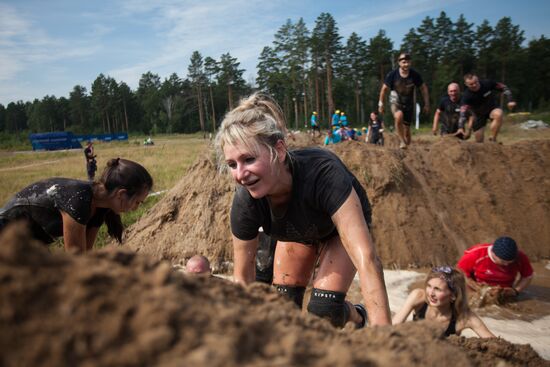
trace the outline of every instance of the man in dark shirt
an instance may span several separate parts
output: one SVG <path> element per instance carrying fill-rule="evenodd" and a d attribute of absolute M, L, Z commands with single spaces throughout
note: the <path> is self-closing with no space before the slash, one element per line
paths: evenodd
<path fill-rule="evenodd" d="M 505 84 L 489 80 L 479 80 L 477 75 L 469 73 L 464 76 L 465 86 L 467 87 L 462 97 L 458 131 L 464 134 L 464 126 L 467 119 L 467 113 L 472 112 L 475 116 L 473 126 L 474 135 L 477 142 L 483 142 L 485 126 L 489 118 L 491 121 L 491 135 L 488 140 L 496 142 L 497 136 L 503 121 L 503 110 L 497 107 L 495 99 L 495 92 L 501 92 L 507 97 L 508 101 L 507 106 L 510 110 L 514 108 L 516 104 L 513 100 L 510 89 Z"/>
<path fill-rule="evenodd" d="M 448 85 L 446 96 L 442 97 L 437 109 L 436 110 L 434 115 L 432 131 L 434 135 L 437 135 L 438 126 L 441 121 L 440 132 L 441 136 L 448 135 L 452 135 L 464 139 L 469 138 L 469 132 L 465 135 L 461 133 L 458 133 L 458 123 L 460 115 L 460 88 L 459 84 L 453 82 Z M 472 117 L 470 117 L 469 126 L 471 129 Z"/>
<path fill-rule="evenodd" d="M 378 103 L 380 113 L 384 114 L 384 101 L 386 92 L 391 89 L 390 98 L 391 108 L 394 119 L 397 132 L 401 142 L 399 147 L 404 149 L 410 144 L 411 140 L 410 124 L 413 122 L 414 112 L 414 91 L 415 87 L 419 87 L 421 91 L 424 102 L 424 109 L 425 113 L 429 113 L 430 107 L 428 89 L 419 73 L 410 67 L 411 63 L 411 56 L 407 53 L 401 53 L 398 58 L 399 68 L 388 73 L 381 88 Z"/>

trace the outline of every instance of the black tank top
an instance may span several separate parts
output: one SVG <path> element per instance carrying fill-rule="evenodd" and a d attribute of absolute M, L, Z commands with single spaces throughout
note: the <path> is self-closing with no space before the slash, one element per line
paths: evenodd
<path fill-rule="evenodd" d="M 452 312 L 451 320 L 445 332 L 445 336 L 449 336 L 455 334 L 456 334 L 456 317 L 453 309 Z M 419 311 L 414 313 L 413 316 L 413 321 L 417 321 L 420 320 L 425 319 L 425 317 L 428 305 L 427 303 L 424 303 L 420 310 Z"/>

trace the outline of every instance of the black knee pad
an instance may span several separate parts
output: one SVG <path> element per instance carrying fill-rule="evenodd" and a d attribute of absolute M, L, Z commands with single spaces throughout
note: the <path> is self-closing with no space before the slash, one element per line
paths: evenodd
<path fill-rule="evenodd" d="M 305 287 L 296 286 L 278 285 L 274 285 L 279 293 L 284 294 L 288 297 L 301 309 L 302 307 L 303 299 L 305 291 Z"/>
<path fill-rule="evenodd" d="M 310 300 L 307 309 L 311 313 L 328 320 L 336 327 L 343 327 L 349 318 L 349 311 L 345 301 L 346 294 L 342 292 L 338 292 L 313 288 Z"/>

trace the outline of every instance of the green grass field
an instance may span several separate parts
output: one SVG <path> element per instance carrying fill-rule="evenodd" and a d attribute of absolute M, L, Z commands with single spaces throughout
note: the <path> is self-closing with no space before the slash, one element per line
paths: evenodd
<path fill-rule="evenodd" d="M 131 136 L 128 142 L 94 143 L 98 164 L 98 171 L 95 175 L 99 176 L 107 161 L 111 158 L 121 157 L 137 161 L 146 167 L 154 178 L 154 192 L 163 192 L 172 188 L 183 176 L 190 165 L 196 160 L 197 156 L 211 147 L 212 141 L 203 139 L 199 133 L 191 135 L 160 135 L 154 137 L 155 146 L 142 146 L 143 136 Z M 66 177 L 87 180 L 83 150 L 53 151 L 45 151 L 33 152 L 28 144 L 27 150 L 16 150 L 25 145 L 21 143 L 11 148 L 0 150 L 0 206 L 4 205 L 12 195 L 31 183 L 47 177 Z M 507 143 L 529 139 L 550 139 L 550 128 L 529 130 L 520 129 L 519 124 L 527 120 L 540 120 L 550 123 L 550 112 L 535 114 L 520 113 L 507 115 L 498 140 Z M 123 223 L 127 226 L 139 219 L 146 211 L 163 197 L 159 195 L 151 195 L 137 211 L 123 215 Z M 440 138 L 431 134 L 431 126 L 424 125 L 418 130 L 413 130 L 413 141 L 419 138 L 431 140 Z M 97 246 L 101 246 L 107 241 L 104 226 L 100 230 Z"/>
<path fill-rule="evenodd" d="M 154 137 L 155 146 L 143 146 L 141 137 L 130 137 L 129 142 L 95 142 L 94 147 L 98 165 L 97 178 L 108 160 L 112 158 L 121 157 L 136 161 L 145 166 L 151 174 L 154 180 L 154 192 L 163 192 L 171 188 L 182 178 L 188 168 L 196 159 L 200 153 L 206 151 L 212 142 L 205 140 L 197 133 L 196 135 L 181 135 L 159 136 Z M 83 150 L 47 151 L 26 151 L 0 151 L 0 175 L 2 183 L 0 187 L 0 206 L 4 205 L 14 194 L 31 183 L 47 177 L 65 177 L 86 180 L 87 176 Z M 122 218 L 125 226 L 132 224 L 157 202 L 162 198 L 163 194 L 149 196 L 142 206 L 134 212 L 124 214 Z M 101 247 L 108 241 L 105 226 L 102 225 L 96 245 Z"/>

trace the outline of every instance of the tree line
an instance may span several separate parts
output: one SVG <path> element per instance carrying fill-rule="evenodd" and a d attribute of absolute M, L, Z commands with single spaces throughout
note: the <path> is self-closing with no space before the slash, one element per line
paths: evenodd
<path fill-rule="evenodd" d="M 240 97 L 257 90 L 272 94 L 281 105 L 292 128 L 298 128 L 307 123 L 312 111 L 317 111 L 323 126 L 328 126 L 329 118 L 336 108 L 345 111 L 352 124 L 363 124 L 371 110 L 376 109 L 380 87 L 387 72 L 396 67 L 396 55 L 403 50 L 412 54 L 414 68 L 419 71 L 430 90 L 431 106 L 436 106 L 448 83 L 454 81 L 463 86 L 462 75 L 474 71 L 482 78 L 488 78 L 503 82 L 511 88 L 521 110 L 550 109 L 550 40 L 543 35 L 524 46 L 524 32 L 507 17 L 503 17 L 493 26 L 486 20 L 476 26 L 461 15 L 454 21 L 442 11 L 437 18 L 425 17 L 419 26 L 408 31 L 397 50 L 383 29 L 367 41 L 354 32 L 344 41 L 333 15 L 322 12 L 317 18 L 313 29 L 309 31 L 302 17 L 296 21 L 288 20 L 276 31 L 272 44 L 264 47 L 259 56 L 255 85 L 245 82 L 239 61 L 229 53 L 222 54 L 218 60 L 194 50 L 184 79 L 174 73 L 164 80 L 150 71 L 142 75 L 137 89 L 133 90 L 124 82 L 102 74 L 95 79 L 89 90 L 84 86 L 76 85 L 66 98 L 47 95 L 40 100 L 11 102 L 6 106 L 0 105 L 0 131 L 8 133 L 62 131 L 70 130 L 76 133 L 112 132 L 173 133 L 214 132 L 227 110 L 234 107 Z M 421 116 L 421 120 L 429 121 L 432 116 Z"/>

